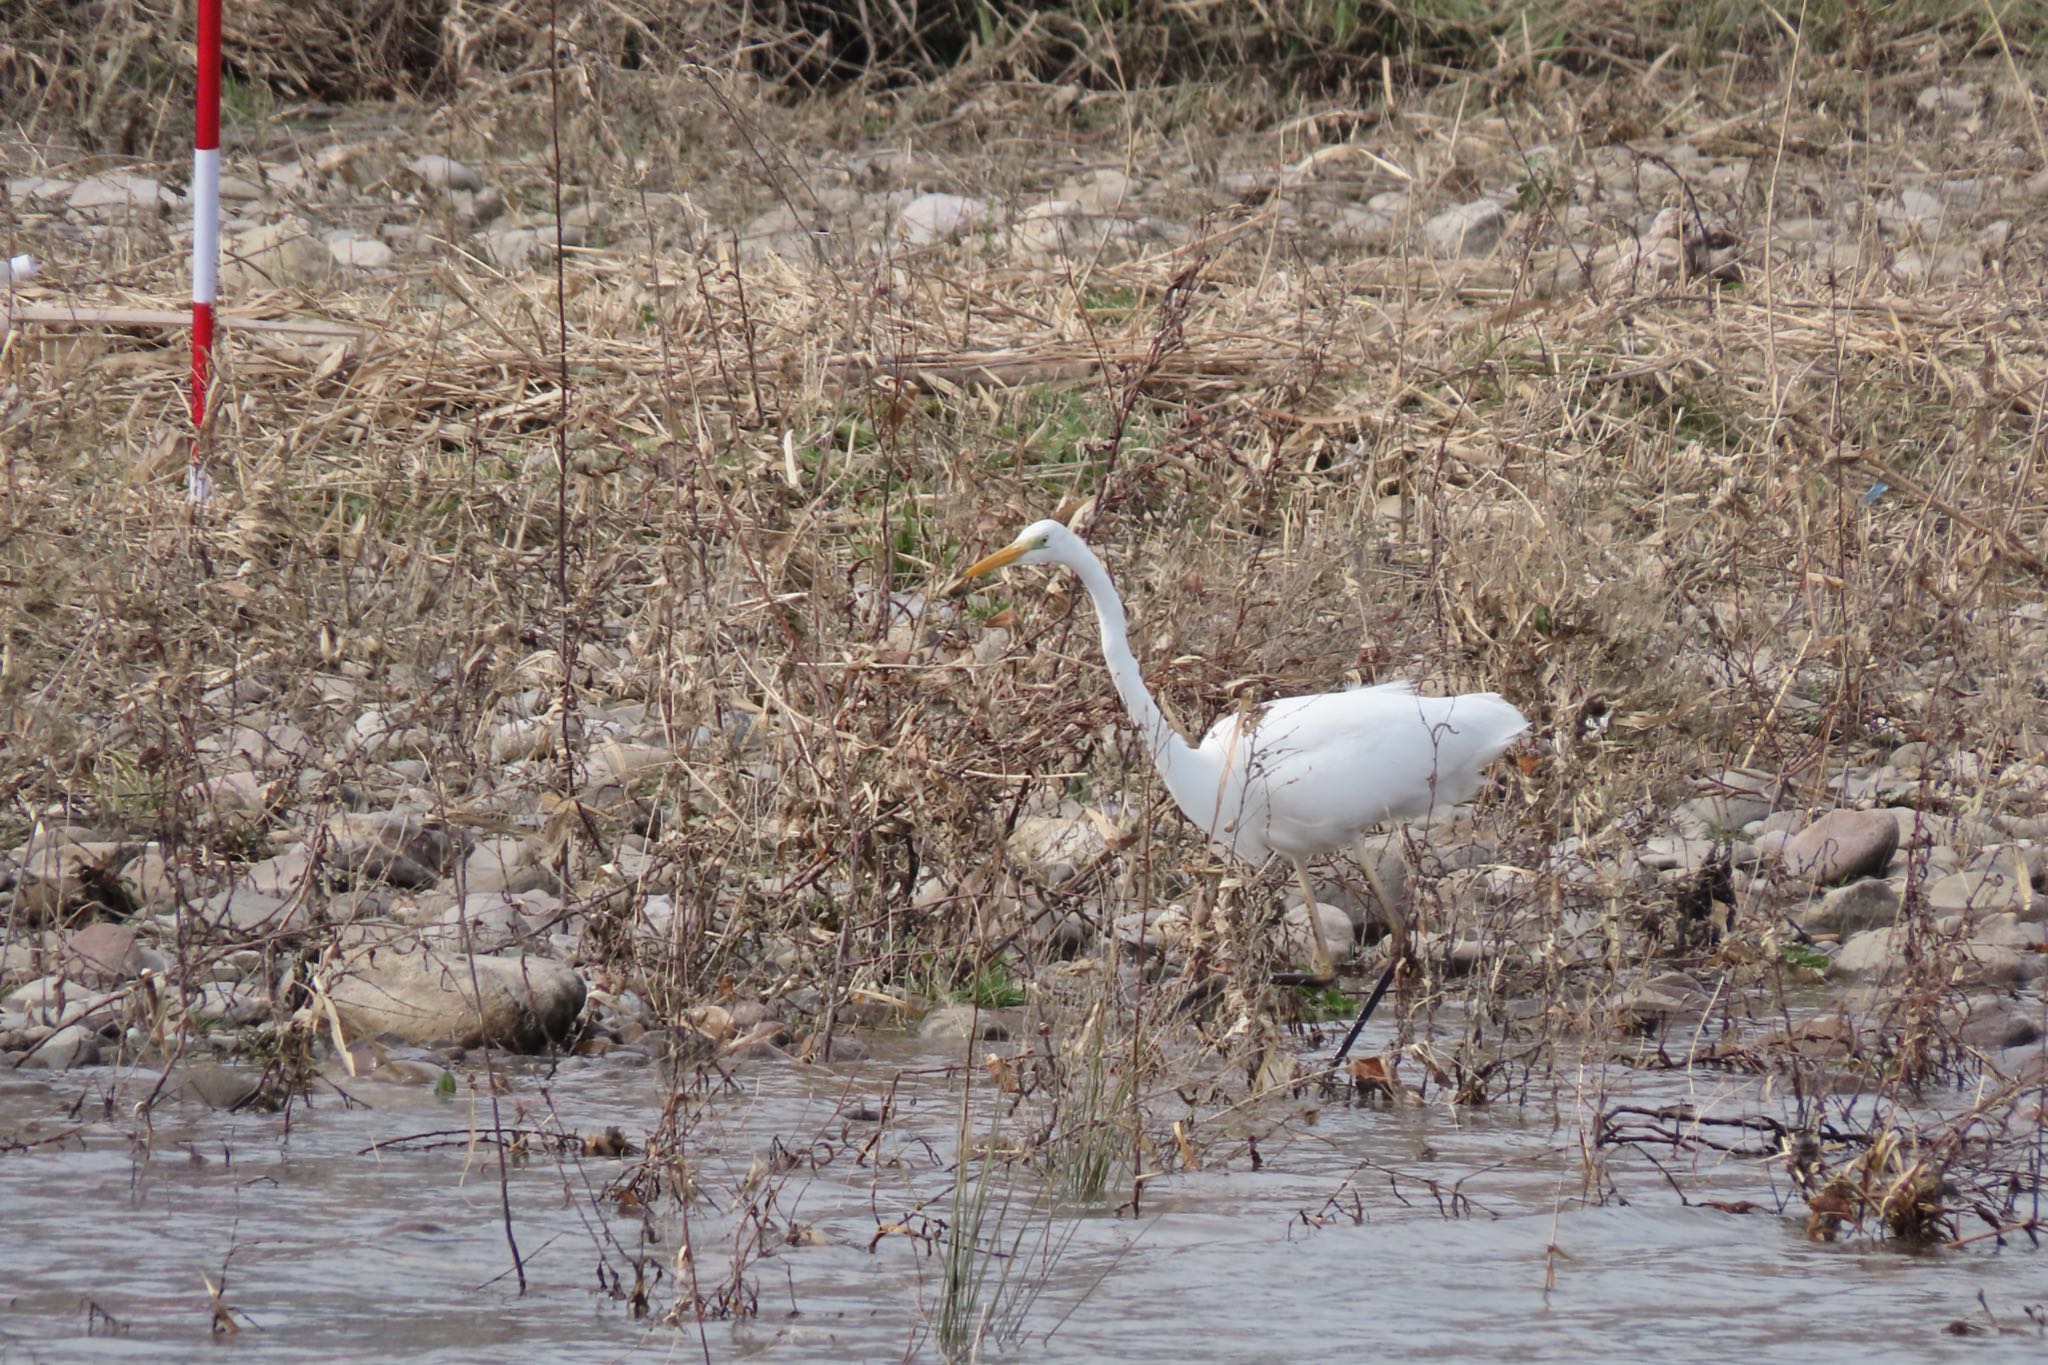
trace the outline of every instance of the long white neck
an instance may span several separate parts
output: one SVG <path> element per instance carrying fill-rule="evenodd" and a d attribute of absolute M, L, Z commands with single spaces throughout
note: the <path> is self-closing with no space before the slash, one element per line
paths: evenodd
<path fill-rule="evenodd" d="M 1221 797 L 1215 772 L 1166 719 L 1146 686 L 1128 642 L 1126 612 L 1103 564 L 1083 545 L 1075 569 L 1090 597 L 1097 615 L 1105 661 L 1116 690 L 1136 728 L 1149 747 L 1155 766 L 1183 811 L 1208 834 L 1216 838 L 1215 818 Z"/>

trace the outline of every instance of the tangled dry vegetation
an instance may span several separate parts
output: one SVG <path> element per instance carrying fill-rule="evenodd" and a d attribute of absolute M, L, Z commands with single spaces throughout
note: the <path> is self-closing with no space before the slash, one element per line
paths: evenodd
<path fill-rule="evenodd" d="M 1459 1103 L 1523 1094 L 1567 1046 L 1638 1062 L 1805 1076 L 1796 1123 L 1754 1118 L 1828 1218 L 1954 1237 L 1964 1208 L 2006 1228 L 2037 1165 L 2041 1074 L 1959 1032 L 1985 991 L 2029 1002 L 2040 925 L 2029 901 L 2008 977 L 1971 977 L 1973 938 L 1940 929 L 1919 888 L 2002 845 L 2034 881 L 2043 826 L 2044 300 L 2047 168 L 2033 55 L 1994 25 L 1941 23 L 1816 51 L 1781 34 L 1675 61 L 1495 44 L 1462 75 L 1407 58 L 1310 92 L 1217 78 L 1120 91 L 1087 66 L 1042 82 L 1046 27 L 1005 29 L 930 81 L 841 85 L 799 97 L 709 45 L 565 4 L 556 167 L 544 32 L 441 32 L 439 104 L 311 106 L 350 83 L 247 67 L 230 124 L 230 313 L 297 325 L 231 331 L 207 453 L 214 499 L 186 504 L 181 338 L 149 325 L 81 325 L 63 310 L 179 308 L 186 228 L 154 193 L 87 210 L 55 190 L 121 164 L 51 134 L 10 140 L 6 247 L 48 257 L 48 279 L 16 293 L 4 369 L 4 785 L 12 974 L 44 970 L 45 930 L 148 915 L 180 999 L 239 963 L 257 1016 L 324 1043 L 329 973 L 375 934 L 447 923 L 575 963 L 612 1043 L 652 1021 L 827 1053 L 845 1031 L 950 998 L 1035 1009 L 1075 1037 L 1164 1029 L 1248 1069 L 1253 1089 L 1291 1081 L 1278 1028 L 1318 1009 L 1239 975 L 1214 1011 L 1100 1015 L 1101 983 L 1137 984 L 1108 941 L 1164 907 L 1220 897 L 1246 964 L 1262 952 L 1276 880 L 1236 885 L 1166 809 L 1098 671 L 1091 623 L 1066 584 L 1019 580 L 955 601 L 949 574 L 1035 516 L 1081 512 L 1131 604 L 1148 679 L 1186 729 L 1246 700 L 1393 677 L 1511 697 L 1536 736 L 1467 823 L 1423 837 L 1414 895 L 1437 942 L 1403 1016 L 1414 1071 Z M 1736 851 L 1761 813 L 1913 806 L 1957 835 L 1901 842 L 1911 990 L 1821 993 L 1833 935 L 1800 927 L 1805 891 Z M 990 1070 L 1001 1090 L 1087 1098 L 1067 1151 L 1128 1164 L 1176 1147 L 1102 1061 L 1020 1045 Z M 1594 1149 L 1699 1148 L 1707 1129 L 1667 1111 L 1604 1117 Z M 132 118 L 43 81 L 49 124 L 154 146 Z M 1890 1126 L 1919 1086 L 1983 1078 L 1979 1100 L 1925 1135 Z M 533 901 L 472 924 L 483 869 Z M 1645 856 L 1673 825 L 1719 852 Z"/>

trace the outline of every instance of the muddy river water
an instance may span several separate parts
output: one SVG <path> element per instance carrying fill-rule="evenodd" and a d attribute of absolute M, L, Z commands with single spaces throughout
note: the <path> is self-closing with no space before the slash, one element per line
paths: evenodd
<path fill-rule="evenodd" d="M 186 1102 L 159 1106 L 146 1133 L 133 1108 L 155 1078 L 101 1069 L 51 1076 L 0 1075 L 0 1143 L 35 1143 L 0 1153 L 0 1362 L 217 1359 L 281 1361 L 935 1360 L 946 1264 L 932 1234 L 955 1211 L 947 1194 L 960 1131 L 961 1071 L 907 1043 L 847 1066 L 760 1065 L 703 1105 L 685 1140 L 700 1191 L 686 1231 L 665 1199 L 650 1242 L 640 1216 L 601 1192 L 628 1164 L 614 1155 L 537 1151 L 507 1174 L 511 1218 L 528 1279 L 522 1296 L 510 1267 L 495 1156 L 461 1136 L 491 1113 L 472 1091 L 357 1083 L 353 1107 L 328 1092 L 290 1114 L 223 1115 Z M 1256 1168 L 1243 1144 L 1217 1143 L 1202 1166 L 1149 1181 L 1139 1210 L 1054 1209 L 1025 1175 L 990 1182 L 1006 1222 L 981 1226 L 1015 1290 L 982 1295 L 982 1359 L 1286 1361 L 1319 1358 L 1528 1360 L 2039 1359 L 2048 1259 L 2024 1247 L 1905 1252 L 1853 1237 L 1828 1245 L 1805 1237 L 1802 1204 L 1753 1159 L 1686 1165 L 1687 1205 L 1647 1161 L 1610 1162 L 1607 1198 L 1587 1199 L 1580 1105 L 1569 1101 L 1476 1110 L 1321 1102 L 1264 1129 Z M 666 1093 L 657 1069 L 608 1059 L 513 1075 L 499 1105 L 506 1125 L 540 1126 L 551 1106 L 561 1125 L 587 1135 L 614 1124 L 637 1145 L 657 1121 Z M 658 1319 L 689 1286 L 675 1255 L 687 1235 L 700 1295 L 737 1283 L 753 1312 L 665 1326 Z M 1632 1072 L 1597 1079 L 1634 1102 L 1711 1101 L 1718 1079 Z M 226 1346 L 211 1341 L 209 1284 L 222 1282 L 238 1330 Z M 648 1267 L 650 1314 L 637 1320 L 610 1286 L 630 1287 L 636 1257 Z M 894 1095 L 886 1134 L 859 1153 L 884 1095 Z M 977 1073 L 972 1123 L 981 1135 L 993 1086 Z M 1746 1215 L 1698 1205 L 1702 1197 L 1756 1204 Z"/>

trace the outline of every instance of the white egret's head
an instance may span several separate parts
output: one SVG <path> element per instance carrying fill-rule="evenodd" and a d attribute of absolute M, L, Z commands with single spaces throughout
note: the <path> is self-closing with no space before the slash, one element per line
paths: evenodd
<path fill-rule="evenodd" d="M 1013 564 L 1034 565 L 1062 564 L 1072 566 L 1080 563 L 1079 554 L 1084 548 L 1078 537 L 1060 522 L 1048 519 L 1036 522 L 1025 528 L 1010 545 L 970 565 L 961 575 L 962 582 L 990 573 Z"/>

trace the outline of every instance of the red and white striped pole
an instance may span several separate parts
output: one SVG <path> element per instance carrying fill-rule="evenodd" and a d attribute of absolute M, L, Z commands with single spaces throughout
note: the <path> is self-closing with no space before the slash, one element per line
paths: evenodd
<path fill-rule="evenodd" d="M 220 214 L 219 134 L 220 130 L 222 0 L 197 0 L 197 73 L 192 202 L 193 206 L 191 415 L 193 426 L 193 446 L 187 493 L 191 501 L 204 503 L 211 492 L 203 454 L 208 388 L 212 377 L 219 256 Z"/>

